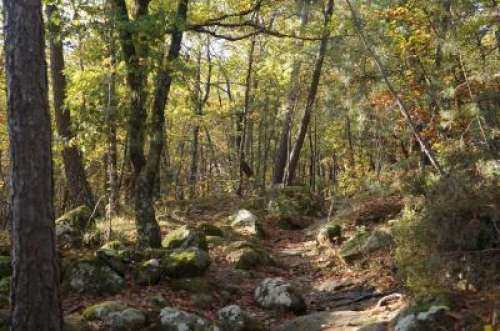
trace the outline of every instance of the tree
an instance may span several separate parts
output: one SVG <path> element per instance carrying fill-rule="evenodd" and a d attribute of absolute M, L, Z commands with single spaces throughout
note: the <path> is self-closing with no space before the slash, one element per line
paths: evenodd
<path fill-rule="evenodd" d="M 113 0 L 121 22 L 119 29 L 121 45 L 127 67 L 127 81 L 131 94 L 131 110 L 128 120 L 128 128 L 130 156 L 134 171 L 135 184 L 134 205 L 136 225 L 141 246 L 159 247 L 161 243 L 160 229 L 155 217 L 153 194 L 164 143 L 165 108 L 173 78 L 174 63 L 179 57 L 188 8 L 188 0 L 180 0 L 178 4 L 174 26 L 172 31 L 170 47 L 161 62 L 155 78 L 155 89 L 152 102 L 151 121 L 148 156 L 146 157 L 144 148 L 146 131 L 145 132 L 147 114 L 146 107 L 147 94 L 145 90 L 147 79 L 147 72 L 141 57 L 148 53 L 148 45 L 129 28 L 131 21 L 128 14 L 127 5 L 124 0 Z M 148 16 L 149 0 L 136 2 L 135 11 L 135 20 L 141 20 Z"/>
<path fill-rule="evenodd" d="M 65 105 L 66 93 L 67 85 L 64 71 L 65 67 L 63 47 L 62 20 L 58 9 L 55 4 L 48 4 L 47 9 L 50 55 L 50 66 L 55 118 L 57 131 L 63 142 L 62 156 L 67 183 L 67 188 L 69 195 L 70 207 L 77 207 L 81 205 L 86 205 L 92 210 L 94 207 L 94 201 L 93 196 L 85 171 L 82 154 L 78 147 L 73 141 L 75 135 L 71 126 L 71 116 L 70 111 Z"/>
<path fill-rule="evenodd" d="M 9 126 L 12 167 L 11 227 L 12 231 L 12 258 L 13 274 L 11 292 L 12 330 L 38 330 L 55 331 L 62 330 L 62 312 L 59 297 L 59 273 L 55 247 L 51 139 L 51 128 L 48 108 L 47 79 L 44 45 L 44 31 L 41 2 L 37 0 L 5 0 L 6 28 L 6 64 Z"/>

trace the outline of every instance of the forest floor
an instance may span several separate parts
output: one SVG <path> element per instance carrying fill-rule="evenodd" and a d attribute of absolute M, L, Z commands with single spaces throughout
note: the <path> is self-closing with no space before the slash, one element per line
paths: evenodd
<path fill-rule="evenodd" d="M 209 269 L 202 277 L 162 280 L 158 285 L 146 286 L 136 285 L 130 276 L 126 277 L 127 285 L 126 290 L 115 295 L 102 297 L 84 296 L 77 294 L 66 296 L 64 306 L 66 314 L 81 311 L 87 306 L 106 300 L 114 300 L 126 303 L 127 305 L 145 310 L 151 309 L 147 299 L 160 294 L 170 306 L 194 313 L 216 323 L 218 309 L 236 303 L 256 321 L 257 330 L 274 330 L 285 322 L 296 317 L 293 313 L 260 308 L 254 300 L 254 289 L 267 277 L 281 277 L 298 288 L 303 295 L 307 306 L 307 314 L 324 311 L 355 311 L 375 322 L 387 322 L 408 306 L 410 299 L 406 296 L 400 280 L 396 277 L 391 253 L 386 251 L 375 253 L 355 265 L 347 265 L 336 258 L 333 250 L 319 250 L 316 238 L 319 230 L 328 220 L 324 217 L 311 218 L 309 226 L 304 229 L 293 230 L 284 228 L 274 221 L 264 217 L 262 221 L 266 237 L 258 241 L 260 246 L 267 251 L 276 263 L 271 266 L 257 266 L 254 270 L 239 272 L 226 258 L 225 247 L 232 242 L 247 239 L 233 234 L 209 245 L 211 262 Z M 163 235 L 185 224 L 197 225 L 206 222 L 219 225 L 213 220 L 223 220 L 240 209 L 241 202 L 237 197 L 206 204 L 201 207 L 194 204 L 180 212 L 167 207 L 159 216 Z M 463 297 L 459 299 L 462 310 L 451 315 L 459 322 L 469 318 L 464 317 L 464 312 L 480 319 L 486 319 L 490 301 L 478 295 L 473 295 L 464 301 Z M 133 223 L 129 220 L 123 220 L 121 227 L 133 236 Z M 358 325 L 346 325 L 342 327 L 325 328 L 324 330 L 358 330 Z M 344 231 L 354 231 L 354 226 L 346 226 Z M 95 328 L 102 329 L 97 322 Z M 382 297 L 390 300 L 381 302 Z"/>

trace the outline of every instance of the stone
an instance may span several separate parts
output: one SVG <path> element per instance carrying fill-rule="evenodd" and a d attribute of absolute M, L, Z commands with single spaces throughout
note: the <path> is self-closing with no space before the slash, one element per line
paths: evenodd
<path fill-rule="evenodd" d="M 352 238 L 342 245 L 339 250 L 339 255 L 345 262 L 349 263 L 361 257 L 366 256 L 380 249 L 390 246 L 393 242 L 392 236 L 388 233 L 380 230 L 376 230 L 372 232 L 361 232 L 357 234 Z"/>
<path fill-rule="evenodd" d="M 163 331 L 220 331 L 220 329 L 206 320 L 194 314 L 189 313 L 172 307 L 166 307 L 161 310 L 160 315 L 160 329 Z"/>
<path fill-rule="evenodd" d="M 219 310 L 217 313 L 221 328 L 222 331 L 241 331 L 250 330 L 253 322 L 247 314 L 242 310 L 240 306 L 236 305 L 229 305 Z"/>
<path fill-rule="evenodd" d="M 6 277 L 10 276 L 12 272 L 11 265 L 11 261 L 10 257 L 6 256 L 0 256 L 0 278 Z"/>
<path fill-rule="evenodd" d="M 81 233 L 85 231 L 89 225 L 89 221 L 93 212 L 86 206 L 83 205 L 67 212 L 61 216 L 55 221 L 56 225 L 59 224 L 65 224 L 70 226 Z"/>
<path fill-rule="evenodd" d="M 192 247 L 193 248 L 175 250 L 161 259 L 161 263 L 162 273 L 172 278 L 193 277 L 202 275 L 208 268 L 210 264 L 209 256 L 207 252 L 198 248 Z"/>
<path fill-rule="evenodd" d="M 82 242 L 82 235 L 80 231 L 75 227 L 69 224 L 55 224 L 55 233 L 57 245 L 61 247 L 77 247 L 81 246 Z"/>
<path fill-rule="evenodd" d="M 121 275 L 125 274 L 128 268 L 129 261 L 126 255 L 126 251 L 119 251 L 114 249 L 106 248 L 99 248 L 95 253 L 95 255 L 112 269 Z"/>
<path fill-rule="evenodd" d="M 141 263 L 136 269 L 134 273 L 133 278 L 135 283 L 141 285 L 153 285 L 157 284 L 160 280 L 161 276 L 161 268 L 159 259 L 151 259 Z"/>
<path fill-rule="evenodd" d="M 395 331 L 415 331 L 438 330 L 450 330 L 454 329 L 453 321 L 447 314 L 449 308 L 445 306 L 433 306 L 427 311 L 421 312 L 417 314 L 413 313 L 406 315 L 400 317 L 395 326 Z"/>
<path fill-rule="evenodd" d="M 162 241 L 162 247 L 169 249 L 185 249 L 194 247 L 202 250 L 207 251 L 208 247 L 205 235 L 200 231 L 189 225 L 185 225 L 178 229 L 170 232 Z"/>
<path fill-rule="evenodd" d="M 146 303 L 152 306 L 159 307 L 157 308 L 162 308 L 168 305 L 168 303 L 165 299 L 161 294 L 157 294 L 151 296 L 146 299 Z"/>
<path fill-rule="evenodd" d="M 352 286 L 355 284 L 353 280 L 349 278 L 344 278 L 346 279 L 338 280 L 329 280 L 325 281 L 315 288 L 317 290 L 321 292 L 325 292 L 332 293 L 345 288 L 348 287 Z"/>
<path fill-rule="evenodd" d="M 64 318 L 63 331 L 91 331 L 89 324 L 82 315 L 76 313 L 64 316 Z"/>
<path fill-rule="evenodd" d="M 144 329 L 146 324 L 146 317 L 145 313 L 140 310 L 133 308 L 128 308 L 122 311 L 111 313 L 109 316 L 111 328 L 112 331 L 139 331 Z"/>
<path fill-rule="evenodd" d="M 177 291 L 181 291 L 181 290 L 192 293 L 205 293 L 210 292 L 216 290 L 216 287 L 214 283 L 203 277 L 195 277 L 191 278 L 186 278 L 174 279 L 170 280 L 169 284 L 171 288 Z"/>
<path fill-rule="evenodd" d="M 255 290 L 254 295 L 255 300 L 261 307 L 285 311 L 291 311 L 297 314 L 303 314 L 306 310 L 306 305 L 304 299 L 297 289 L 287 282 L 282 278 L 265 278 Z"/>
<path fill-rule="evenodd" d="M 240 209 L 235 216 L 234 214 L 234 219 L 231 223 L 231 227 L 232 227 L 234 231 L 242 235 L 247 235 L 255 237 L 260 238 L 264 237 L 264 232 L 263 228 L 261 224 L 258 220 L 256 216 L 249 211 L 245 209 Z"/>
<path fill-rule="evenodd" d="M 124 304 L 118 301 L 105 301 L 100 303 L 99 303 L 86 308 L 83 312 L 83 317 L 88 320 L 92 321 L 96 320 L 103 321 L 109 319 L 110 315 L 114 313 L 121 312 L 127 309 L 127 305 Z"/>
<path fill-rule="evenodd" d="M 191 297 L 191 301 L 194 306 L 202 309 L 206 309 L 210 308 L 211 305 L 214 300 L 213 296 L 207 293 L 196 293 L 198 294 L 193 294 Z"/>
<path fill-rule="evenodd" d="M 124 278 L 117 273 L 107 265 L 96 259 L 86 259 L 88 260 L 79 261 L 68 266 L 65 273 L 65 282 L 71 289 L 80 293 L 96 295 L 111 294 L 115 294 L 119 292 L 124 288 L 125 284 Z"/>
<path fill-rule="evenodd" d="M 251 270 L 257 267 L 261 266 L 274 265 L 275 263 L 273 259 L 269 256 L 267 252 L 263 249 L 254 244 L 248 242 L 242 241 L 233 243 L 226 248 L 227 255 L 226 256 L 226 260 L 232 264 L 233 264 L 236 269 Z"/>

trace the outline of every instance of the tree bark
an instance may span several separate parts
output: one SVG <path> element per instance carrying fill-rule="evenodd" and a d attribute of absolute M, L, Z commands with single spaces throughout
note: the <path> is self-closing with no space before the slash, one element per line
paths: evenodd
<path fill-rule="evenodd" d="M 299 130 L 297 138 L 293 146 L 290 158 L 289 168 L 287 182 L 289 185 L 293 183 L 302 147 L 303 146 L 313 109 L 321 75 L 322 68 L 330 35 L 330 31 L 329 27 L 333 13 L 334 1 L 332 0 L 328 0 L 327 6 L 325 11 L 322 38 L 320 43 L 320 47 L 313 74 L 304 113 Z"/>
<path fill-rule="evenodd" d="M 4 0 L 6 23 L 5 38 L 9 128 L 12 168 L 11 223 L 12 259 L 13 275 L 11 289 L 11 330 L 26 330 L 55 331 L 62 330 L 62 313 L 59 291 L 59 271 L 55 246 L 53 197 L 54 193 L 51 142 L 51 127 L 48 107 L 47 78 L 44 44 L 44 32 L 41 1 L 36 0 Z"/>
<path fill-rule="evenodd" d="M 67 81 L 64 72 L 65 66 L 63 48 L 63 40 L 61 24 L 61 17 L 58 8 L 52 4 L 46 7 L 47 11 L 49 36 L 50 58 L 50 65 L 52 80 L 52 88 L 55 118 L 57 132 L 63 143 L 62 155 L 66 180 L 68 189 L 68 201 L 71 208 L 85 205 L 92 209 L 94 208 L 94 199 L 85 171 L 82 153 L 72 140 L 76 137 L 71 126 L 71 118 L 70 111 L 65 105 Z"/>
<path fill-rule="evenodd" d="M 289 140 L 292 118 L 299 94 L 300 88 L 300 71 L 302 64 L 302 60 L 297 57 L 292 65 L 291 82 L 289 89 L 284 119 L 277 152 L 274 160 L 272 180 L 272 184 L 275 185 L 283 183 L 285 174 L 285 170 L 289 152 Z M 301 16 L 301 31 L 305 30 L 308 20 L 309 8 L 309 4 L 307 0 L 302 1 Z M 297 47 L 299 50 L 303 48 L 304 41 L 299 41 Z"/>

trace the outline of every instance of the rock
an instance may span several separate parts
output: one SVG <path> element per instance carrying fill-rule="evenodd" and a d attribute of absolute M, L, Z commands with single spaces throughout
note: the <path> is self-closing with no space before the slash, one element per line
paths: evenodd
<path fill-rule="evenodd" d="M 261 224 L 258 220 L 256 216 L 249 211 L 245 209 L 240 209 L 235 216 L 234 214 L 234 219 L 231 223 L 233 230 L 238 233 L 244 235 L 248 235 L 260 238 L 264 237 L 264 233 L 263 228 Z"/>
<path fill-rule="evenodd" d="M 65 316 L 64 315 L 64 320 L 63 331 L 91 331 L 90 327 L 88 323 L 82 315 L 75 313 L 76 314 L 72 314 Z"/>
<path fill-rule="evenodd" d="M 224 233 L 223 230 L 216 226 L 212 224 L 208 223 L 203 223 L 198 226 L 198 230 L 206 236 L 220 237 L 224 237 Z"/>
<path fill-rule="evenodd" d="M 12 272 L 11 265 L 11 261 L 10 257 L 6 256 L 0 256 L 0 278 L 6 277 L 10 276 Z"/>
<path fill-rule="evenodd" d="M 99 303 L 86 308 L 83 312 L 83 317 L 88 320 L 92 321 L 97 320 L 104 321 L 109 319 L 110 315 L 114 313 L 121 312 L 127 309 L 127 305 L 124 304 L 118 301 L 105 301 L 100 303 Z"/>
<path fill-rule="evenodd" d="M 269 256 L 265 250 L 251 243 L 243 241 L 239 241 L 241 242 L 236 242 L 230 245 L 226 250 L 228 252 L 226 256 L 226 260 L 234 265 L 238 269 L 250 270 L 254 269 L 259 266 L 274 265 L 274 260 Z"/>
<path fill-rule="evenodd" d="M 275 331 L 335 331 L 339 330 L 346 331 L 384 331 L 388 330 L 389 321 L 393 318 L 393 313 L 385 313 L 389 315 L 381 315 L 379 316 L 362 311 L 335 311 L 333 312 L 319 312 L 299 317 L 291 320 L 276 328 Z"/>
<path fill-rule="evenodd" d="M 146 324 L 146 315 L 140 310 L 133 308 L 128 308 L 122 311 L 109 314 L 111 330 L 116 331 L 136 331 L 143 330 Z"/>
<path fill-rule="evenodd" d="M 193 277 L 195 278 L 190 278 L 172 279 L 169 284 L 171 288 L 177 291 L 183 290 L 192 293 L 203 293 L 210 292 L 216 290 L 215 284 L 210 281 L 206 278 L 200 277 Z"/>
<path fill-rule="evenodd" d="M 282 278 L 267 278 L 255 289 L 254 296 L 256 301 L 261 307 L 282 310 L 288 310 L 298 314 L 303 314 L 306 310 L 306 305 L 303 298 L 296 288 Z"/>
<path fill-rule="evenodd" d="M 172 307 L 166 307 L 161 310 L 160 315 L 161 330 L 164 331 L 220 331 L 220 329 L 212 324 L 206 320 L 196 315 L 180 310 L 176 309 Z"/>
<path fill-rule="evenodd" d="M 414 314 L 409 314 L 409 315 L 402 317 L 397 323 L 395 327 L 395 331 L 417 331 L 419 330 L 417 322 L 416 315 Z"/>
<path fill-rule="evenodd" d="M 117 251 L 124 251 L 128 250 L 128 247 L 122 242 L 118 240 L 114 240 L 105 244 L 100 248 L 103 249 L 109 249 Z"/>
<path fill-rule="evenodd" d="M 165 307 L 168 304 L 164 297 L 160 294 L 156 294 L 156 295 L 151 296 L 146 299 L 146 303 L 152 306 L 158 307 L 161 308 Z"/>
<path fill-rule="evenodd" d="M 96 256 L 106 264 L 113 270 L 121 275 L 125 274 L 128 268 L 127 264 L 130 262 L 127 256 L 126 251 L 119 251 L 114 249 L 106 248 L 100 248 L 95 252 Z"/>
<path fill-rule="evenodd" d="M 64 214 L 57 219 L 55 223 L 60 225 L 63 224 L 71 226 L 72 228 L 81 233 L 85 232 L 89 224 L 90 219 L 93 212 L 86 206 L 80 206 Z"/>
<path fill-rule="evenodd" d="M 136 269 L 134 273 L 134 283 L 141 285 L 154 285 L 160 281 L 161 275 L 160 259 L 150 259 L 140 264 Z"/>
<path fill-rule="evenodd" d="M 56 224 L 55 229 L 56 241 L 59 246 L 66 247 L 77 247 L 81 246 L 82 242 L 82 235 L 80 231 L 72 225 L 66 224 Z"/>
<path fill-rule="evenodd" d="M 395 326 L 395 331 L 415 331 L 438 330 L 450 330 L 454 329 L 454 325 L 453 321 L 447 314 L 449 308 L 445 306 L 433 306 L 427 311 L 418 313 L 418 314 L 413 313 L 400 317 Z"/>
<path fill-rule="evenodd" d="M 349 278 L 344 278 L 346 279 L 338 280 L 328 280 L 322 283 L 318 286 L 315 289 L 321 292 L 323 292 L 332 293 L 344 288 L 352 286 L 355 284 L 353 280 Z"/>
<path fill-rule="evenodd" d="M 216 247 L 221 246 L 225 243 L 225 239 L 223 237 L 217 236 L 207 236 L 206 239 L 209 248 L 213 248 Z"/>
<path fill-rule="evenodd" d="M 161 264 L 162 272 L 167 276 L 175 278 L 190 277 L 194 277 L 202 275 L 208 268 L 210 264 L 209 256 L 207 252 L 198 248 L 192 247 L 193 248 L 175 250 L 161 259 Z"/>
<path fill-rule="evenodd" d="M 125 285 L 124 279 L 107 265 L 96 259 L 86 259 L 88 260 L 79 261 L 68 266 L 65 275 L 65 283 L 72 289 L 80 293 L 97 295 L 110 294 L 115 294 L 121 291 Z"/>
<path fill-rule="evenodd" d="M 244 331 L 253 329 L 252 324 L 254 323 L 246 313 L 242 310 L 240 306 L 236 305 L 229 305 L 219 310 L 217 314 L 220 324 L 222 331 Z"/>
<path fill-rule="evenodd" d="M 162 243 L 162 247 L 169 249 L 185 249 L 193 247 L 206 251 L 209 249 L 207 244 L 205 235 L 200 231 L 188 225 L 185 225 L 178 229 L 171 232 L 163 239 Z"/>
<path fill-rule="evenodd" d="M 321 227 L 316 238 L 317 245 L 320 247 L 324 247 L 329 248 L 335 245 L 335 243 L 338 243 L 342 236 L 342 229 L 340 225 L 336 224 L 328 224 L 322 227 Z"/>
<path fill-rule="evenodd" d="M 339 251 L 339 255 L 345 262 L 349 263 L 359 258 L 367 255 L 380 249 L 387 247 L 391 245 L 393 241 L 392 237 L 389 233 L 380 230 L 376 230 L 372 232 L 364 232 L 356 234 L 356 235 L 341 246 Z"/>

